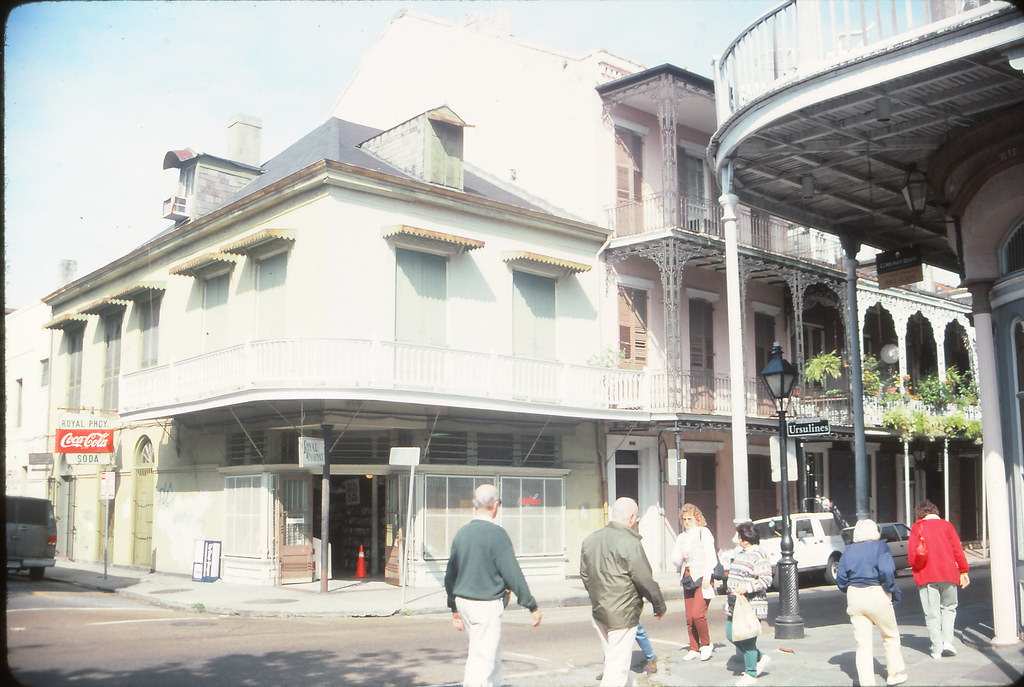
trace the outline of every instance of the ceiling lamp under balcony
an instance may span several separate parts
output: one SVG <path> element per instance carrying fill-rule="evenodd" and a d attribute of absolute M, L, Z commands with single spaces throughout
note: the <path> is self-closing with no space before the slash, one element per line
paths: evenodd
<path fill-rule="evenodd" d="M 913 165 L 912 165 L 907 173 L 902 190 L 903 196 L 910 210 L 917 216 L 923 213 L 926 206 L 927 196 L 927 180 L 924 174 Z"/>

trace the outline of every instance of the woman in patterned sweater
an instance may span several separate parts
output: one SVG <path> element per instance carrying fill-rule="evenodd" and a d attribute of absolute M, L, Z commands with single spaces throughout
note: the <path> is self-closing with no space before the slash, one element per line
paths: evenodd
<path fill-rule="evenodd" d="M 770 658 L 756 647 L 757 637 L 744 640 L 732 641 L 732 615 L 737 593 L 745 595 L 760 620 L 766 620 L 768 603 L 766 593 L 772 582 L 772 568 L 766 553 L 759 546 L 760 538 L 755 526 L 750 522 L 744 522 L 737 525 L 737 533 L 739 550 L 733 558 L 729 568 L 727 585 L 728 595 L 726 610 L 726 635 L 743 655 L 745 672 L 736 684 L 739 687 L 756 684 L 756 679 L 764 670 Z"/>

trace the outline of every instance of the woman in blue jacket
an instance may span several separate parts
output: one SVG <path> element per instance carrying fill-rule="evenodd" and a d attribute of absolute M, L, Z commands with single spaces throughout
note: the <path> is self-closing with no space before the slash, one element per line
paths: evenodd
<path fill-rule="evenodd" d="M 872 625 L 879 627 L 886 656 L 887 685 L 899 685 L 907 680 L 900 642 L 900 636 L 893 606 L 900 601 L 901 593 L 895 581 L 895 565 L 886 543 L 879 540 L 880 535 L 878 525 L 871 518 L 857 521 L 853 534 L 853 543 L 845 549 L 839 564 L 836 581 L 837 587 L 847 595 L 847 611 L 853 626 L 856 645 L 856 666 L 859 684 L 863 687 L 875 684 L 873 665 Z"/>

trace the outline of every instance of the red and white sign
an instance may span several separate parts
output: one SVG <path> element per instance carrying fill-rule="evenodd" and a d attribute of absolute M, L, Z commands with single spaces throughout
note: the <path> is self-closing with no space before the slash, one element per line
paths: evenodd
<path fill-rule="evenodd" d="M 62 453 L 114 453 L 114 429 L 95 430 L 59 429 L 56 435 L 56 451 Z"/>
<path fill-rule="evenodd" d="M 115 452 L 113 423 L 111 417 L 107 415 L 79 414 L 65 414 L 60 416 L 56 433 L 56 452 L 66 454 L 109 454 Z M 78 461 L 73 462 L 99 462 L 98 456 L 96 460 Z"/>

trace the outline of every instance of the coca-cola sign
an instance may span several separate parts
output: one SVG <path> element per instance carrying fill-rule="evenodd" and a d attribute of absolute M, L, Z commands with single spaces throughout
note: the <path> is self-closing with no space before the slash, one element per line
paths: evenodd
<path fill-rule="evenodd" d="M 56 451 L 60 453 L 114 453 L 114 429 L 91 430 L 83 429 L 58 429 L 56 436 Z"/>
<path fill-rule="evenodd" d="M 64 454 L 108 454 L 114 452 L 114 438 L 113 419 L 110 415 L 90 414 L 77 414 L 69 413 L 59 416 L 56 432 L 56 452 Z"/>

